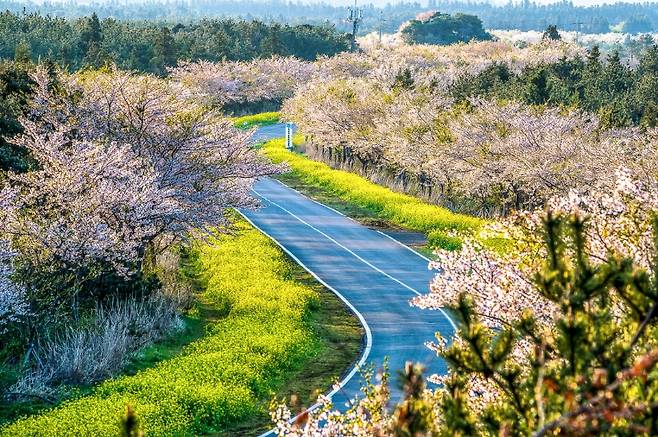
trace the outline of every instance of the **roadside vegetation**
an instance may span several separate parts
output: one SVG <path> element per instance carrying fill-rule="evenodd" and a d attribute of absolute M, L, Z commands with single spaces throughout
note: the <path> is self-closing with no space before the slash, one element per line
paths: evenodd
<path fill-rule="evenodd" d="M 487 41 L 445 46 L 414 44 L 377 44 L 344 54 L 348 40 L 332 28 L 211 20 L 171 27 L 90 17 L 78 20 L 0 13 L 0 58 L 14 57 L 0 64 L 0 375 L 2 435 L 115 435 L 127 404 L 133 408 L 143 430 L 150 435 L 236 434 L 265 428 L 268 401 L 296 393 L 299 406 L 306 405 L 352 362 L 359 350 L 360 328 L 338 300 L 287 259 L 272 242 L 238 219 L 231 210 L 258 206 L 250 188 L 258 178 L 292 170 L 279 177 L 340 204 L 346 213 L 426 234 L 436 257 L 430 266 L 439 270 L 427 294 L 413 299 L 410 304 L 429 309 L 451 308 L 459 322 L 457 338 L 430 345 L 448 364 L 452 373 L 432 379 L 441 385 L 425 392 L 420 369 L 406 366 L 406 400 L 387 414 L 387 378 L 365 387 L 367 398 L 346 416 L 322 412 L 302 425 L 329 424 L 344 435 L 489 434 L 658 434 L 658 278 L 657 274 L 658 48 L 648 36 L 633 60 L 561 41 L 557 27 L 549 28 L 541 42 L 529 45 Z M 304 136 L 303 155 L 284 148 L 282 139 L 254 147 L 251 128 L 277 122 L 278 112 L 234 119 L 228 117 L 280 109 L 282 120 L 295 122 Z M 423 39 L 446 16 L 430 14 L 411 25 Z M 303 428 L 289 428 L 280 409 L 274 416 L 284 435 L 303 436 Z M 196 289 L 181 277 L 181 255 L 186 275 L 195 279 Z"/>
<path fill-rule="evenodd" d="M 390 50 L 388 62 L 397 66 L 385 71 L 380 65 L 341 67 L 343 74 L 329 81 L 315 78 L 284 103 L 282 118 L 295 121 L 305 137 L 304 156 L 284 148 L 281 140 L 266 143 L 262 150 L 275 162 L 287 162 L 298 184 L 326 192 L 388 221 L 409 228 L 458 232 L 458 244 L 438 244 L 430 267 L 438 271 L 427 294 L 413 298 L 410 304 L 425 309 L 451 309 L 457 321 L 457 335 L 451 339 L 438 337 L 429 347 L 448 363 L 449 374 L 430 377 L 435 386 L 426 392 L 421 367 L 410 364 L 404 369 L 405 400 L 388 410 L 388 379 L 365 386 L 363 400 L 341 415 L 327 403 L 300 426 L 277 420 L 280 435 L 299 437 L 320 428 L 344 435 L 647 435 L 658 434 L 657 394 L 658 368 L 658 267 L 658 187 L 656 165 L 655 87 L 643 88 L 657 79 L 656 46 L 647 49 L 637 66 L 624 65 L 616 54 L 604 60 L 596 48 L 585 54 L 580 48 L 553 41 L 549 31 L 547 40 L 524 52 L 496 43 L 469 44 L 448 55 L 449 50 L 418 46 Z M 462 227 L 463 218 L 437 205 L 494 219 Z M 273 418 L 288 418 L 285 405 L 274 410 Z M 505 246 L 486 244 L 491 235 Z M 426 209 L 440 223 L 425 220 Z M 415 195 L 397 195 L 383 186 Z M 419 209 L 420 197 L 430 202 Z"/>
<path fill-rule="evenodd" d="M 233 328 L 247 342 L 247 325 L 261 326 L 258 320 L 238 317 L 240 305 L 248 306 L 250 295 L 235 301 L 236 312 L 229 313 L 229 301 L 204 298 L 214 290 L 210 286 L 198 301 L 187 283 L 179 278 L 178 250 L 206 232 L 230 232 L 233 208 L 256 206 L 248 191 L 255 178 L 280 171 L 252 148 L 251 133 L 236 128 L 217 105 L 207 105 L 199 94 L 178 92 L 183 84 L 153 75 L 129 73 L 110 68 L 69 74 L 48 63 L 35 65 L 26 59 L 0 64 L 0 100 L 4 103 L 0 130 L 0 378 L 2 435 L 113 435 L 127 402 L 132 405 L 150 434 L 212 432 L 239 426 L 244 418 L 251 429 L 267 425 L 267 405 L 273 395 L 297 394 L 299 400 L 312 399 L 353 363 L 360 346 L 360 328 L 331 292 L 310 283 L 274 247 L 266 246 L 281 256 L 271 275 L 284 274 L 280 282 L 261 271 L 263 283 L 295 292 L 298 311 L 272 310 L 300 329 L 279 329 L 287 334 L 275 351 L 255 349 L 243 368 L 230 367 L 244 357 L 230 355 L 246 345 L 228 342 Z M 204 373 L 207 360 L 227 368 L 226 372 Z M 226 254 L 226 269 L 235 260 Z M 315 301 L 327 303 L 318 310 Z M 263 66 L 280 63 L 269 59 Z M 267 122 L 267 116 L 253 123 Z M 222 339 L 209 338 L 211 332 Z"/>
<path fill-rule="evenodd" d="M 515 248 L 504 254 L 491 253 L 473 240 L 465 241 L 460 252 L 438 251 L 439 258 L 430 265 L 443 270 L 435 276 L 430 293 L 411 301 L 422 308 L 450 308 L 459 328 L 452 340 L 439 336 L 430 346 L 448 365 L 448 374 L 429 377 L 436 386 L 427 391 L 420 366 L 408 362 L 399 381 L 404 385 L 405 399 L 389 409 L 389 379 L 374 380 L 364 388 L 364 398 L 345 413 L 334 413 L 328 401 L 301 424 L 288 424 L 285 405 L 275 408 L 279 436 L 302 437 L 319 428 L 340 435 L 514 435 L 527 436 L 572 435 L 627 435 L 652 436 L 658 433 L 656 402 L 658 383 L 658 270 L 655 263 L 658 240 L 658 184 L 646 185 L 619 173 L 617 188 L 596 189 L 586 196 L 554 199 L 546 210 L 522 214 L 499 224 L 514 237 Z"/>
<path fill-rule="evenodd" d="M 235 127 L 243 130 L 250 129 L 256 127 L 272 125 L 280 122 L 280 112 L 265 112 L 257 114 L 232 118 Z"/>
<path fill-rule="evenodd" d="M 358 353 L 361 333 L 356 321 L 327 289 L 322 291 L 266 237 L 242 221 L 236 221 L 234 235 L 218 235 L 207 244 L 198 244 L 193 251 L 187 270 L 201 285 L 198 312 L 209 319 L 204 336 L 184 347 L 179 356 L 162 361 L 131 376 L 125 376 L 103 382 L 85 396 L 68 401 L 51 411 L 19 420 L 2 428 L 0 435 L 115 435 L 127 404 L 133 408 L 146 435 L 163 435 L 211 433 L 237 427 L 241 421 L 248 420 L 252 433 L 268 425 L 267 406 L 273 394 L 288 394 L 297 387 L 302 393 L 299 406 L 307 405 L 350 365 Z M 327 302 L 334 312 L 328 320 L 318 320 L 324 313 L 319 307 Z M 322 363 L 320 375 L 311 366 L 330 356 L 328 363 Z M 293 387 L 279 392 L 294 377 Z"/>
<path fill-rule="evenodd" d="M 515 211 L 543 206 L 551 197 L 590 187 L 610 177 L 621 161 L 639 178 L 652 172 L 651 163 L 655 162 L 656 113 L 658 69 L 658 47 L 649 47 L 631 64 L 614 53 L 606 57 L 595 47 L 590 50 L 550 38 L 550 31 L 544 41 L 521 48 L 500 41 L 472 43 L 456 46 L 402 45 L 391 48 L 373 48 L 359 55 L 343 54 L 316 63 L 326 73 L 313 77 L 283 103 L 282 118 L 294 122 L 308 139 L 304 152 L 311 158 L 361 175 L 374 182 L 458 212 L 489 218 L 504 216 Z"/>
<path fill-rule="evenodd" d="M 474 232 L 485 222 L 480 219 L 460 214 L 455 214 L 444 208 L 424 202 L 412 196 L 395 192 L 388 188 L 380 186 L 356 174 L 346 171 L 334 169 L 326 164 L 312 160 L 300 154 L 286 149 L 283 138 L 266 142 L 262 147 L 263 153 L 275 163 L 284 162 L 288 164 L 292 173 L 307 185 L 330 193 L 349 203 L 372 212 L 380 219 L 401 227 L 426 233 L 430 247 L 453 248 L 459 247 L 460 238 L 449 235 L 453 232 Z M 297 143 L 302 139 L 297 136 Z"/>

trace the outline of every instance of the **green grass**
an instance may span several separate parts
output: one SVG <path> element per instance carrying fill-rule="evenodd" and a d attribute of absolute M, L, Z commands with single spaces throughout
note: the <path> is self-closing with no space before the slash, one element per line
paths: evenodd
<path fill-rule="evenodd" d="M 174 357 L 161 361 L 162 355 L 169 353 L 165 347 L 145 353 L 141 361 L 133 364 L 134 375 L 128 375 L 102 382 L 88 394 L 72 400 L 41 414 L 20 419 L 0 429 L 1 436 L 57 435 L 62 436 L 85 435 L 113 436 L 118 434 L 118 425 L 127 403 L 133 406 L 147 435 L 191 435 L 225 433 L 246 423 L 256 428 L 265 426 L 265 405 L 273 395 L 281 392 L 292 376 L 296 380 L 287 389 L 327 389 L 330 379 L 341 373 L 358 354 L 360 332 L 352 317 L 343 308 L 335 321 L 319 310 L 330 296 L 321 293 L 270 240 L 240 220 L 235 235 L 217 237 L 213 244 L 199 246 L 193 271 L 201 273 L 200 313 L 213 314 L 217 320 L 205 326 L 205 335 L 177 351 Z M 319 375 L 314 375 L 316 369 L 310 365 L 323 357 L 337 359 Z M 323 323 L 313 326 L 321 319 Z"/>
<path fill-rule="evenodd" d="M 237 117 L 232 119 L 235 127 L 246 130 L 257 126 L 265 126 L 274 124 L 279 123 L 280 119 L 280 112 L 265 112 L 259 114 Z"/>
<path fill-rule="evenodd" d="M 464 232 L 474 232 L 485 222 L 481 219 L 452 212 L 444 208 L 424 202 L 412 196 L 399 193 L 373 183 L 362 177 L 350 172 L 334 169 L 323 163 L 311 160 L 299 154 L 285 149 L 283 138 L 265 142 L 262 147 L 263 153 L 275 163 L 287 162 L 294 177 L 308 186 L 337 197 L 359 209 L 358 213 L 408 229 L 427 233 L 429 246 L 450 249 L 459 247 L 459 239 L 449 235 L 451 231 Z M 361 211 L 367 211 L 366 215 Z"/>

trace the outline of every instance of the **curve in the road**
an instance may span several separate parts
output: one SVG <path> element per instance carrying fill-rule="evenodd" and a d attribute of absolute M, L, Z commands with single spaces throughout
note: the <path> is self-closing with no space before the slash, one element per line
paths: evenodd
<path fill-rule="evenodd" d="M 324 285 L 333 291 L 352 309 L 366 329 L 366 347 L 358 364 L 342 382 L 341 388 L 330 393 L 335 405 L 340 408 L 359 393 L 362 380 L 354 377 L 366 362 L 382 367 L 387 357 L 391 370 L 402 369 L 406 360 L 419 361 L 428 369 L 428 373 L 445 373 L 445 365 L 425 345 L 437 331 L 448 337 L 455 331 L 454 323 L 446 313 L 418 309 L 409 305 L 409 299 L 426 291 L 433 274 L 427 267 L 427 259 L 383 233 L 369 229 L 325 206 L 309 199 L 275 180 L 267 178 L 258 181 L 253 191 L 262 201 L 263 207 L 256 211 L 242 211 L 243 215 L 256 227 L 277 243 L 280 247 Z M 393 398 L 397 399 L 402 395 L 399 390 L 393 389 Z"/>
<path fill-rule="evenodd" d="M 254 227 L 274 241 L 283 251 L 310 274 L 320 283 L 339 297 L 357 317 L 364 329 L 366 338 L 365 345 L 361 352 L 359 359 L 344 378 L 326 395 L 330 398 L 341 390 L 356 374 L 365 364 L 372 347 L 372 333 L 370 328 L 362 314 L 338 291 L 325 282 L 302 262 L 291 252 L 284 246 L 266 232 L 258 227 L 249 217 L 240 212 L 243 217 Z M 316 403 L 305 410 L 312 411 L 319 407 L 320 403 Z M 260 436 L 262 437 L 271 433 L 271 431 Z"/>
<path fill-rule="evenodd" d="M 406 288 L 418 296 L 421 296 L 420 292 L 380 269 L 345 246 L 333 238 L 279 204 L 266 197 L 257 191 L 256 190 L 252 190 L 257 196 L 265 200 L 279 208 L 296 219 L 300 222 L 314 230 L 349 253 L 368 266 Z M 453 321 L 443 309 L 439 309 L 444 315 L 454 328 L 456 328 Z M 334 209 L 324 205 L 316 201 L 312 201 L 319 205 L 324 206 L 334 212 L 346 217 L 344 214 L 340 213 Z M 297 259 L 292 253 L 288 252 L 293 258 Z M 418 255 L 427 260 L 427 258 L 418 254 Z M 379 233 L 388 237 L 386 234 L 379 232 Z M 303 266 L 304 264 L 299 261 L 298 262 Z M 340 294 L 334 291 L 336 293 L 342 298 Z M 283 245 L 282 248 L 287 251 Z M 290 188 L 283 184 L 286 188 Z M 361 315 L 359 319 L 363 319 Z M 364 327 L 368 326 L 364 323 Z M 391 236 L 390 238 L 395 241 Z"/>
<path fill-rule="evenodd" d="M 432 311 L 411 307 L 408 302 L 414 296 L 427 292 L 429 282 L 435 273 L 428 269 L 428 259 L 385 233 L 367 228 L 336 210 L 311 199 L 273 179 L 263 178 L 253 186 L 253 194 L 261 199 L 262 207 L 255 211 L 239 211 L 251 224 L 265 234 L 321 283 L 337 295 L 359 319 L 364 328 L 366 340 L 359 361 L 329 394 L 336 408 L 345 409 L 351 399 L 359 394 L 362 381 L 358 370 L 369 364 L 380 367 L 387 361 L 391 371 L 401 370 L 408 359 L 425 365 L 427 374 L 437 373 L 442 374 L 447 370 L 444 362 L 424 345 L 439 332 L 446 338 L 451 337 L 456 328 L 449 315 L 443 311 Z M 259 139 L 278 137 L 283 130 L 281 126 L 271 126 L 259 131 Z M 403 395 L 394 385 L 391 391 L 394 402 Z"/>

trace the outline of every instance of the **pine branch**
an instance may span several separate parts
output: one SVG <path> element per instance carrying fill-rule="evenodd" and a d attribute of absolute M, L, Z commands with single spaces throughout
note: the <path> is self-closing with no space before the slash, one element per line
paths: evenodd
<path fill-rule="evenodd" d="M 616 412 L 612 410 L 610 404 L 615 398 L 614 393 L 620 388 L 621 384 L 632 379 L 645 376 L 655 365 L 658 361 L 658 349 L 655 349 L 650 352 L 641 358 L 630 368 L 623 371 L 620 376 L 597 395 L 584 404 L 572 411 L 563 415 L 557 419 L 552 421 L 545 425 L 534 434 L 535 437 L 542 437 L 547 435 L 552 431 L 570 427 L 570 423 L 577 418 L 581 416 L 587 418 L 602 417 L 608 422 L 617 417 Z M 631 418 L 641 412 L 646 410 L 655 408 L 655 404 L 645 405 L 641 403 L 633 407 L 626 407 L 622 412 L 627 413 L 630 411 L 636 413 L 629 417 L 625 415 L 626 418 Z"/>

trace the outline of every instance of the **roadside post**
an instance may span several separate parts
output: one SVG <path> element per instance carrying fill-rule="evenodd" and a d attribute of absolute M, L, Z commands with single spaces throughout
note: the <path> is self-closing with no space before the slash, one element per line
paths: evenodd
<path fill-rule="evenodd" d="M 286 147 L 289 151 L 293 149 L 293 124 L 291 123 L 286 123 Z"/>

